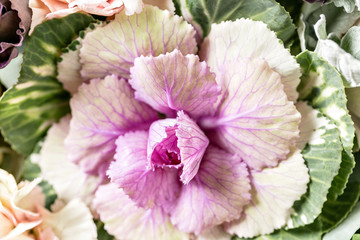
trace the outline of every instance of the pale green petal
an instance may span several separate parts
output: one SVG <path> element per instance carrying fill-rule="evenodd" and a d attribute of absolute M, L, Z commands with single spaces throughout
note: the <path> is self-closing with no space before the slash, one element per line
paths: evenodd
<path fill-rule="evenodd" d="M 181 17 L 172 15 L 170 12 L 161 10 L 155 7 L 147 5 L 144 9 L 141 14 L 127 16 L 122 12 L 117 15 L 114 20 L 104 27 L 97 28 L 92 32 L 86 35 L 83 43 L 83 47 L 80 51 L 80 57 L 82 65 L 81 75 L 86 79 L 102 78 L 110 74 L 115 74 L 121 77 L 129 79 L 130 69 L 133 65 L 135 58 L 141 56 L 156 56 L 178 49 L 183 55 L 196 53 L 197 48 L 194 36 L 195 32 L 191 25 L 184 21 Z"/>
<path fill-rule="evenodd" d="M 218 24 L 213 24 L 210 34 L 205 39 L 201 47 L 200 58 L 206 61 L 210 67 L 216 74 L 220 74 L 223 67 L 230 61 L 239 60 L 243 58 L 248 58 L 252 59 L 259 58 L 263 59 L 272 69 L 281 75 L 281 81 L 284 85 L 284 89 L 290 101 L 296 101 L 298 94 L 296 89 L 300 81 L 300 69 L 294 58 L 290 53 L 283 45 L 276 36 L 274 32 L 267 28 L 266 24 L 248 19 L 239 19 L 234 22 L 229 21 Z"/>

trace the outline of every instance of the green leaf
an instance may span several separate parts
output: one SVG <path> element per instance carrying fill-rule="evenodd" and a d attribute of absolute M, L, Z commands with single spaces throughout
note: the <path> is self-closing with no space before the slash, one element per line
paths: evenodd
<path fill-rule="evenodd" d="M 35 147 L 34 152 L 25 159 L 24 169 L 22 178 L 25 180 L 32 181 L 36 178 L 41 177 L 41 170 L 38 164 L 32 162 L 32 159 L 35 158 L 39 157 L 39 153 L 41 148 L 41 144 L 37 144 Z M 57 197 L 57 195 L 55 191 L 51 185 L 46 181 L 42 180 L 39 184 L 45 196 L 45 207 L 50 210 L 51 205 L 53 204 Z"/>
<path fill-rule="evenodd" d="M 281 229 L 271 234 L 257 237 L 255 238 L 250 238 L 253 240 L 320 240 L 322 235 L 321 230 L 320 232 L 321 227 L 317 221 L 316 225 L 314 224 L 310 226 L 306 226 L 299 228 L 288 230 Z M 234 237 L 234 240 L 238 240 L 239 238 Z M 241 238 L 243 240 L 251 240 L 249 239 Z"/>
<path fill-rule="evenodd" d="M 344 221 L 339 224 L 339 225 L 324 236 L 324 240 L 350 239 L 353 234 L 360 228 L 360 222 L 358 221 L 360 218 L 360 202 L 357 201 L 356 196 L 356 189 L 355 190 L 350 187 L 347 191 L 349 190 L 350 194 L 354 194 L 354 204 L 357 203 L 357 204 L 351 211 Z M 360 185 L 360 164 L 356 164 L 356 166 L 353 173 L 350 177 L 349 182 L 356 188 L 356 185 Z M 348 200 L 344 205 L 350 206 L 348 210 L 350 211 L 351 207 L 351 197 L 346 197 L 348 198 L 344 200 Z M 354 154 L 357 162 L 359 162 L 360 158 L 360 151 Z M 330 211 L 335 209 L 331 209 L 332 206 L 328 206 Z"/>
<path fill-rule="evenodd" d="M 92 17 L 78 13 L 73 14 L 61 19 L 55 19 L 49 20 L 37 26 L 31 36 L 24 53 L 24 58 L 18 84 L 6 91 L 0 100 L 0 127 L 4 136 L 6 141 L 10 143 L 13 149 L 25 155 L 27 155 L 31 153 L 35 145 L 45 134 L 47 130 L 52 124 L 69 111 L 68 100 L 70 95 L 63 88 L 56 78 L 56 64 L 62 49 L 68 45 L 75 38 L 79 32 L 87 27 L 90 23 L 94 21 Z"/>
<path fill-rule="evenodd" d="M 355 234 L 352 238 L 352 240 L 360 240 L 360 234 Z"/>
<path fill-rule="evenodd" d="M 316 46 L 318 40 L 315 33 L 314 28 L 315 23 L 320 19 L 320 15 L 324 13 L 326 20 L 326 31 L 330 34 L 332 39 L 342 37 L 345 32 L 357 21 L 360 16 L 360 12 L 356 11 L 350 14 L 345 12 L 342 8 L 336 7 L 333 3 L 322 5 L 318 3 L 314 3 L 312 4 L 308 3 L 304 3 L 301 13 L 304 16 L 301 22 L 305 25 L 304 34 L 304 45 L 306 45 L 306 48 L 310 50 L 314 50 Z"/>
<path fill-rule="evenodd" d="M 98 239 L 101 240 L 113 240 L 115 239 L 112 235 L 108 234 L 106 230 L 104 228 L 104 223 L 99 220 L 94 220 L 95 223 L 97 228 Z"/>
<path fill-rule="evenodd" d="M 329 199 L 325 204 L 319 219 L 322 223 L 323 232 L 327 232 L 332 229 L 336 226 L 347 217 L 356 204 L 360 196 L 360 183 L 349 183 L 346 188 L 343 194 L 335 200 Z"/>
<path fill-rule="evenodd" d="M 338 173 L 340 167 L 342 156 L 341 157 L 342 145 L 339 136 L 339 132 L 334 125 L 317 111 L 318 113 L 315 120 L 308 119 L 309 122 L 318 122 L 313 135 L 319 137 L 315 142 L 311 142 L 303 149 L 302 154 L 306 164 L 309 170 L 310 180 L 308 187 L 307 193 L 303 195 L 301 199 L 295 202 L 293 208 L 295 212 L 288 224 L 289 228 L 294 228 L 312 223 L 321 212 L 323 206 L 327 199 L 327 195 L 331 186 L 331 182 Z M 304 116 L 310 118 L 309 114 Z M 304 122 L 304 124 L 309 124 L 308 122 Z M 300 108 L 299 111 L 303 114 Z"/>
<path fill-rule="evenodd" d="M 345 51 L 349 53 L 354 57 L 359 60 L 360 60 L 360 44 L 359 46 L 360 38 L 360 28 L 359 26 L 355 26 L 351 28 L 350 28 L 343 38 L 341 39 L 341 43 L 340 45 Z"/>
<path fill-rule="evenodd" d="M 355 166 L 355 162 L 354 157 L 352 153 L 348 151 L 343 151 L 342 154 L 342 160 L 339 172 L 337 176 L 333 179 L 332 185 L 329 191 L 328 199 L 331 200 L 336 200 L 338 196 L 338 195 L 342 194 L 347 183 L 349 179 L 349 177 L 352 173 Z"/>
<path fill-rule="evenodd" d="M 231 20 L 235 20 L 239 18 L 249 18 L 255 20 L 262 21 L 268 25 L 270 29 L 277 33 L 277 36 L 284 42 L 288 42 L 295 32 L 295 27 L 292 22 L 290 15 L 286 12 L 284 8 L 278 4 L 275 0 L 261 0 L 257 1 L 235 0 L 175 0 L 176 4 L 181 5 L 181 11 L 186 20 L 195 25 L 198 31 L 201 30 L 202 34 L 199 34 L 203 37 L 206 37 L 210 31 L 211 25 L 213 23 L 219 23 L 222 21 Z"/>
<path fill-rule="evenodd" d="M 301 82 L 298 88 L 301 100 L 309 101 L 313 107 L 317 109 L 335 123 L 340 131 L 340 135 L 343 146 L 346 152 L 352 157 L 351 153 L 353 146 L 353 142 L 355 134 L 355 129 L 346 105 L 347 101 L 342 76 L 337 70 L 325 61 L 321 59 L 313 52 L 306 51 L 297 56 L 297 61 L 300 65 L 303 71 L 303 74 L 301 78 Z"/>
<path fill-rule="evenodd" d="M 13 150 L 10 147 L 4 140 L 0 135 L 0 168 L 5 170 L 10 173 L 15 177 L 16 181 L 19 181 L 23 170 L 24 158 L 23 156 L 17 153 Z"/>
<path fill-rule="evenodd" d="M 300 99 L 309 101 L 313 107 L 317 109 L 335 123 L 340 131 L 340 138 L 345 151 L 343 154 L 343 162 L 339 174 L 332 183 L 329 195 L 330 198 L 334 199 L 343 192 L 354 165 L 354 158 L 352 154 L 353 143 L 355 129 L 347 108 L 347 100 L 342 77 L 337 70 L 325 61 L 321 59 L 313 52 L 306 51 L 297 56 L 297 60 L 303 70 L 303 74 L 301 78 L 301 82 L 298 88 Z"/>

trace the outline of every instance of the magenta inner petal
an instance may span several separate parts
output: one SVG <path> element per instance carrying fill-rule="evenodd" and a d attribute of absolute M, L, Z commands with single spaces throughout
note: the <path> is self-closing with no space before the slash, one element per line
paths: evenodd
<path fill-rule="evenodd" d="M 157 144 L 151 156 L 151 163 L 155 166 L 163 167 L 164 166 L 169 166 L 169 167 L 178 165 L 181 163 L 180 150 L 177 145 L 178 139 L 176 135 L 176 132 L 177 126 L 173 126 L 175 127 L 169 127 L 165 128 L 165 130 L 167 137 L 163 139 L 160 143 Z"/>
<path fill-rule="evenodd" d="M 178 169 L 162 168 L 148 169 L 147 150 L 148 135 L 147 131 L 133 131 L 119 137 L 116 141 L 116 147 L 115 161 L 112 162 L 107 173 L 111 181 L 124 191 L 134 202 L 137 206 L 149 209 L 155 206 L 159 206 L 166 211 L 171 211 L 174 202 L 179 194 L 181 187 L 181 185 L 178 179 Z"/>
<path fill-rule="evenodd" d="M 170 119 L 158 120 L 151 125 L 149 132 L 149 137 L 147 153 L 150 168 L 154 170 L 156 167 L 181 168 L 180 180 L 183 184 L 187 184 L 194 178 L 198 171 L 201 161 L 209 143 L 209 140 L 196 123 L 196 122 L 182 111 L 179 110 L 177 119 Z"/>

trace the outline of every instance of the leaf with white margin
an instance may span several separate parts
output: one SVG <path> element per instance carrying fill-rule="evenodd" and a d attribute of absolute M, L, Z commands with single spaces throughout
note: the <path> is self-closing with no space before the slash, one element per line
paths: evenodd
<path fill-rule="evenodd" d="M 186 240 L 190 237 L 188 235 L 177 230 L 171 223 L 168 216 L 160 208 L 156 208 L 148 210 L 136 207 L 133 201 L 131 201 L 127 195 L 113 183 L 111 183 L 100 186 L 97 191 L 93 203 L 93 207 L 99 215 L 101 220 L 106 224 L 104 228 L 118 239 L 124 239 L 124 235 L 127 239 L 150 240 Z"/>
<path fill-rule="evenodd" d="M 72 95 L 76 93 L 78 88 L 83 82 L 80 72 L 81 68 L 80 57 L 80 49 L 82 46 L 82 42 L 86 34 L 92 31 L 96 27 L 101 27 L 105 25 L 105 22 L 99 22 L 93 23 L 90 24 L 86 30 L 79 32 L 79 37 L 72 41 L 66 48 L 62 49 L 62 53 L 59 58 L 57 64 L 57 78 L 63 85 L 64 89 L 71 93 Z"/>
<path fill-rule="evenodd" d="M 78 164 L 82 170 L 88 173 L 95 174 L 99 173 L 101 177 L 105 177 L 104 175 L 107 168 L 115 153 L 115 142 L 118 137 L 129 131 L 146 129 L 150 126 L 151 122 L 157 119 L 157 113 L 145 104 L 137 101 L 134 97 L 134 93 L 129 84 L 123 79 L 118 79 L 116 75 L 111 75 L 103 79 L 94 79 L 88 84 L 83 84 L 78 90 L 77 94 L 74 95 L 70 102 L 72 113 L 69 134 L 65 140 L 65 146 L 67 150 L 68 159 Z"/>
<path fill-rule="evenodd" d="M 41 176 L 52 185 L 56 192 L 58 197 L 66 202 L 68 202 L 77 197 L 83 200 L 89 206 L 92 200 L 92 195 L 100 181 L 98 178 L 86 175 L 78 166 L 67 159 L 66 150 L 64 146 L 64 141 L 68 133 L 71 116 L 67 115 L 61 119 L 59 123 L 54 124 L 49 130 L 41 149 L 39 165 L 41 169 Z"/>
<path fill-rule="evenodd" d="M 304 102 L 298 102 L 297 107 L 298 111 L 301 113 L 302 119 L 299 126 L 300 130 L 300 137 L 297 143 L 297 147 L 302 150 L 303 157 L 309 170 L 310 180 L 307 192 L 300 200 L 294 203 L 294 213 L 287 223 L 289 228 L 294 228 L 312 223 L 316 217 L 320 214 L 324 204 L 327 199 L 327 195 L 331 186 L 332 181 L 339 171 L 342 158 L 342 145 L 339 136 L 339 132 L 334 124 L 331 122 L 318 111 L 309 106 Z"/>
<path fill-rule="evenodd" d="M 261 22 L 254 21 L 247 19 L 239 19 L 234 22 L 223 22 L 219 24 L 213 24 L 211 32 L 201 45 L 199 56 L 201 60 L 205 60 L 212 70 L 218 76 L 226 66 L 227 62 L 238 61 L 244 58 L 261 58 L 275 71 L 281 75 L 281 81 L 284 85 L 284 89 L 290 101 L 296 101 L 298 94 L 296 89 L 300 81 L 300 69 L 294 58 L 290 53 L 279 41 L 274 32 L 267 28 L 267 25 Z"/>
<path fill-rule="evenodd" d="M 213 106 L 217 100 L 221 92 L 221 88 L 217 84 L 215 80 L 215 74 L 211 73 L 209 68 L 205 62 L 200 62 L 198 56 L 189 54 L 185 56 L 178 50 L 174 50 L 173 52 L 155 57 L 150 56 L 146 57 L 142 56 L 135 59 L 134 66 L 130 69 L 131 75 L 129 82 L 135 90 L 135 97 L 140 100 L 145 102 L 161 113 L 171 116 L 173 116 L 175 111 L 183 110 L 192 117 L 196 119 L 198 117 L 211 114 L 214 110 Z"/>
<path fill-rule="evenodd" d="M 230 154 L 213 146 L 209 146 L 201 163 L 198 173 L 191 182 L 182 188 L 181 193 L 174 209 L 170 212 L 171 218 L 171 222 L 183 232 L 199 234 L 205 230 L 226 222 L 238 219 L 243 211 L 244 206 L 249 203 L 250 197 L 250 181 L 246 165 L 238 156 Z"/>
<path fill-rule="evenodd" d="M 178 7 L 177 12 L 181 12 L 185 19 L 189 22 L 194 25 L 198 33 L 198 38 L 206 37 L 212 29 L 211 24 L 229 20 L 235 20 L 241 18 L 248 18 L 266 23 L 278 36 L 281 40 L 285 42 L 289 40 L 295 32 L 295 27 L 289 14 L 280 4 L 273 0 L 252 1 L 240 0 L 174 0 Z"/>
<path fill-rule="evenodd" d="M 348 100 L 347 106 L 352 119 L 354 123 L 355 130 L 358 143 L 360 143 L 360 87 L 357 87 L 353 88 L 349 88 L 345 89 L 347 98 Z"/>
<path fill-rule="evenodd" d="M 360 61 L 359 57 L 356 57 L 359 51 L 356 46 L 358 42 L 359 27 L 352 27 L 344 36 L 341 41 L 340 46 L 335 42 L 327 38 L 326 29 L 326 22 L 325 15 L 321 14 L 320 19 L 316 23 L 314 27 L 316 35 L 319 39 L 316 47 L 315 52 L 321 57 L 327 61 L 333 66 L 337 68 L 339 72 L 343 75 L 344 79 L 343 78 L 345 87 L 355 87 L 360 86 Z"/>
<path fill-rule="evenodd" d="M 284 226 L 292 213 L 292 206 L 294 202 L 299 199 L 306 191 L 309 180 L 308 168 L 306 166 L 299 149 L 294 147 L 286 160 L 280 162 L 278 166 L 273 168 L 267 168 L 261 171 L 251 171 L 252 180 L 251 201 L 245 208 L 241 218 L 225 225 L 226 231 L 232 234 L 236 234 L 240 237 L 253 237 L 262 234 L 267 234 Z"/>
<path fill-rule="evenodd" d="M 114 157 L 115 161 L 112 162 L 107 173 L 110 179 L 115 185 L 123 190 L 137 206 L 149 209 L 155 207 L 161 207 L 167 211 L 171 208 L 180 192 L 181 188 L 178 175 L 178 170 L 173 168 L 158 168 L 152 169 L 148 167 L 147 153 L 148 133 L 147 131 L 133 131 L 119 137 L 116 141 L 116 153 Z"/>
<path fill-rule="evenodd" d="M 224 91 L 223 100 L 220 104 L 214 117 L 201 119 L 199 125 L 210 130 L 208 135 L 210 140 L 215 142 L 221 147 L 229 152 L 239 155 L 247 164 L 250 168 L 259 170 L 264 167 L 276 166 L 280 160 L 285 159 L 290 151 L 290 147 L 294 145 L 296 139 L 299 135 L 298 125 L 301 117 L 299 113 L 292 102 L 288 100 L 287 96 L 283 89 L 279 74 L 272 70 L 263 60 L 259 59 L 252 60 L 248 59 L 237 60 L 239 61 L 228 62 L 223 68 L 220 77 Z"/>
<path fill-rule="evenodd" d="M 37 26 L 28 42 L 25 50 L 18 84 L 14 86 L 3 94 L 0 100 L 0 127 L 3 135 L 7 142 L 9 142 L 14 150 L 25 155 L 29 155 L 39 140 L 44 137 L 48 128 L 56 121 L 69 112 L 68 102 L 69 96 L 56 79 L 56 61 L 60 54 L 60 50 L 69 44 L 78 33 L 95 20 L 90 16 L 84 14 L 76 13 L 60 19 L 51 19 Z"/>
<path fill-rule="evenodd" d="M 183 111 L 179 111 L 177 119 L 166 119 L 157 121 L 152 124 L 149 130 L 149 138 L 147 152 L 149 164 L 154 169 L 155 166 L 162 167 L 173 167 L 178 168 L 182 167 L 181 172 L 180 179 L 184 184 L 188 184 L 194 177 L 197 173 L 204 154 L 209 143 L 209 140 L 196 123 L 196 122 L 187 116 Z M 169 159 L 168 153 L 175 153 L 177 157 L 175 160 L 175 164 L 171 164 L 171 159 Z M 160 158 L 160 163 L 155 161 Z M 166 162 L 163 164 L 164 158 Z"/>
<path fill-rule="evenodd" d="M 93 217 L 90 211 L 83 202 L 78 199 L 73 199 L 60 210 L 56 212 L 50 212 L 45 209 L 41 209 L 41 213 L 43 220 L 41 226 L 44 230 L 45 228 L 50 227 L 57 237 L 62 240 L 84 239 L 93 240 L 97 239 L 96 227 L 93 221 Z"/>
<path fill-rule="evenodd" d="M 318 110 L 327 117 L 334 122 L 340 132 L 340 138 L 346 154 L 345 159 L 351 165 L 355 164 L 352 154 L 353 142 L 355 134 L 354 126 L 346 105 L 347 101 L 342 77 L 338 71 L 328 63 L 319 57 L 314 53 L 306 51 L 297 56 L 297 60 L 303 70 L 302 80 L 298 88 L 300 96 L 300 100 L 306 100 L 310 102 L 311 106 Z M 341 195 L 346 185 L 347 180 L 352 171 L 352 167 L 348 165 L 348 167 L 339 169 L 341 172 L 337 178 L 333 182 L 329 197 L 335 198 L 339 195 Z"/>
<path fill-rule="evenodd" d="M 332 66 L 337 68 L 344 78 L 344 83 L 345 87 L 355 87 L 360 86 L 360 61 L 340 47 L 337 43 L 331 40 L 328 39 L 324 40 L 319 40 L 315 50 L 318 56 L 322 57 L 325 60 L 329 62 Z"/>
<path fill-rule="evenodd" d="M 114 20 L 109 23 L 105 27 L 97 28 L 92 32 L 86 35 L 80 53 L 80 57 L 82 65 L 81 75 L 85 80 L 104 77 L 110 74 L 116 74 L 124 78 L 128 79 L 130 74 L 130 69 L 133 65 L 134 59 L 142 55 L 147 56 L 151 55 L 155 56 L 178 49 L 185 55 L 196 53 L 197 48 L 194 36 L 195 32 L 191 25 L 178 16 L 173 15 L 167 11 L 163 11 L 153 6 L 145 6 L 143 12 L 137 15 L 127 16 L 122 12 L 116 15 Z"/>

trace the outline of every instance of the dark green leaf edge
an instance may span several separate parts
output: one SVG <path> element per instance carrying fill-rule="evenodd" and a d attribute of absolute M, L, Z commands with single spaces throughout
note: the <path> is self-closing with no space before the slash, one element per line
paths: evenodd
<path fill-rule="evenodd" d="M 11 145 L 14 150 L 24 155 L 28 155 L 32 152 L 35 145 L 46 133 L 51 124 L 69 112 L 68 100 L 70 96 L 63 88 L 56 78 L 56 63 L 61 53 L 61 50 L 74 40 L 80 31 L 85 29 L 91 23 L 95 21 L 92 17 L 81 13 L 75 13 L 60 19 L 54 19 L 46 21 L 35 28 L 25 49 L 23 62 L 18 84 L 6 91 L 0 99 L 0 127 L 2 134 L 7 142 Z"/>

